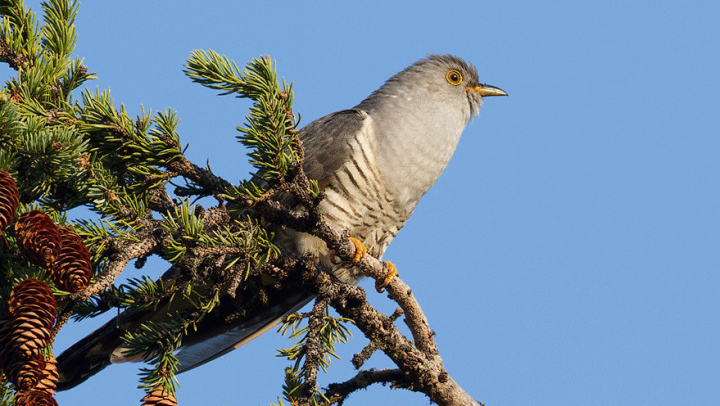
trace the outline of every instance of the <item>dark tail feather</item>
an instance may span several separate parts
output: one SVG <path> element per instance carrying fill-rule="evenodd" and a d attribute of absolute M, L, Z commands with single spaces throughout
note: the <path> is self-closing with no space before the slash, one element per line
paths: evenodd
<path fill-rule="evenodd" d="M 75 387 L 103 369 L 110 364 L 110 356 L 115 349 L 122 344 L 121 336 L 124 331 L 117 327 L 117 321 L 114 319 L 109 322 L 94 332 L 73 345 L 57 357 L 59 377 L 59 381 L 57 385 L 57 391 L 63 391 Z"/>

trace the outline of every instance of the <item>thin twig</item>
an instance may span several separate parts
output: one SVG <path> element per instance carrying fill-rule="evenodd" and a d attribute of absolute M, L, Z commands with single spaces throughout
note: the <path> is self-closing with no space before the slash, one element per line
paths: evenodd
<path fill-rule="evenodd" d="M 69 295 L 70 301 L 82 301 L 93 295 L 97 294 L 108 288 L 123 271 L 128 263 L 133 259 L 145 256 L 151 253 L 158 247 L 158 243 L 157 239 L 149 237 L 135 243 L 127 243 L 115 240 L 113 250 L 114 253 L 110 255 L 108 264 L 102 272 L 95 277 L 95 282 L 82 291 Z"/>
<path fill-rule="evenodd" d="M 327 401 L 320 402 L 320 405 L 331 405 L 336 403 L 340 405 L 344 402 L 349 395 L 361 389 L 365 389 L 371 385 L 378 383 L 385 385 L 390 384 L 392 388 L 397 388 L 412 389 L 412 382 L 398 369 L 384 369 L 382 370 L 370 370 L 360 371 L 352 378 L 342 383 L 330 384 L 327 391 L 324 394 Z"/>
<path fill-rule="evenodd" d="M 320 343 L 320 336 L 325 314 L 325 310 L 328 304 L 325 299 L 317 299 L 310 314 L 308 321 L 308 327 L 305 345 L 303 349 L 304 353 L 304 362 L 303 366 L 304 378 L 304 382 L 301 388 L 298 402 L 303 403 L 308 403 L 317 389 L 317 375 L 323 355 Z"/>

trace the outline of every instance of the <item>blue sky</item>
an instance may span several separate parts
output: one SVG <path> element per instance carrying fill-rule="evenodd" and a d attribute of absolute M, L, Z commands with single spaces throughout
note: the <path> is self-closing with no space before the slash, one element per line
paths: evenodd
<path fill-rule="evenodd" d="M 100 79 L 89 85 L 110 88 L 114 99 L 136 114 L 141 104 L 154 110 L 174 108 L 183 119 L 180 130 L 190 158 L 236 183 L 251 171 L 243 150 L 234 138 L 248 104 L 195 85 L 182 74 L 182 65 L 193 49 L 213 49 L 242 64 L 263 53 L 277 60 L 279 74 L 295 84 L 295 108 L 305 123 L 333 111 L 354 106 L 394 73 L 429 53 L 455 53 L 478 67 L 482 81 L 505 89 L 511 97 L 487 99 L 480 115 L 468 126 L 450 165 L 386 253 L 418 297 L 434 330 L 448 372 L 475 398 L 490 406 L 539 405 L 715 405 L 720 397 L 720 274 L 720 116 L 717 112 L 720 83 L 718 1 L 493 2 L 487 1 L 423 4 L 416 2 L 209 2 L 198 8 L 196 1 L 83 2 L 77 22 L 79 39 L 76 52 Z M 180 377 L 179 401 L 185 405 L 267 405 L 279 395 L 285 362 L 274 353 L 290 341 L 271 332 L 231 354 Z M 137 364 L 110 367 L 81 386 L 57 396 L 60 405 L 138 405 Z M 346 405 L 427 404 L 423 395 L 377 387 L 353 395 Z M 354 375 L 348 360 L 367 343 L 358 331 L 321 383 L 341 381 Z M 81 325 L 65 328 L 55 343 L 59 352 L 92 327 Z M 396 307 L 382 295 L 370 292 L 370 301 L 389 313 Z M 378 353 L 365 366 L 381 368 L 391 364 Z M 163 264 L 154 261 L 148 268 L 163 271 Z M 133 267 L 126 274 L 139 276 Z"/>

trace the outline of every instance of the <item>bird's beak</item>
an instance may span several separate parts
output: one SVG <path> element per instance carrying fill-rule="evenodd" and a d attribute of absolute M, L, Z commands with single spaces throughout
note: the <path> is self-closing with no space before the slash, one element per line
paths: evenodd
<path fill-rule="evenodd" d="M 468 86 L 465 90 L 475 90 L 479 95 L 483 97 L 492 96 L 509 96 L 506 92 L 499 88 L 486 84 L 482 84 L 478 86 Z"/>

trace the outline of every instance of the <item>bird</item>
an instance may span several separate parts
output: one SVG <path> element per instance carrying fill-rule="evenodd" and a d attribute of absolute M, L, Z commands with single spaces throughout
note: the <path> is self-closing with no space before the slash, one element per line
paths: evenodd
<path fill-rule="evenodd" d="M 318 207 L 323 219 L 336 228 L 347 230 L 359 251 L 381 259 L 386 249 L 410 217 L 421 198 L 433 186 L 448 164 L 469 121 L 479 113 L 484 97 L 508 95 L 498 87 L 480 83 L 476 68 L 456 55 L 427 55 L 385 81 L 383 85 L 354 107 L 329 114 L 310 123 L 298 131 L 305 153 L 303 168 L 308 177 L 317 181 L 325 196 Z M 223 297 L 218 306 L 183 341 L 184 347 L 176 354 L 180 362 L 178 373 L 187 371 L 234 350 L 272 328 L 313 299 L 312 293 L 286 287 L 261 308 L 256 307 L 233 326 L 223 321 L 223 316 L 244 307 L 253 298 L 243 297 Z M 164 309 L 138 315 L 121 315 L 63 352 L 57 359 L 59 375 L 58 390 L 66 390 L 81 383 L 110 364 L 141 360 L 138 356 L 128 356 L 120 336 L 144 320 L 156 320 Z M 277 231 L 275 243 L 304 256 L 313 256 L 342 282 L 356 285 L 364 275 L 356 267 L 335 263 L 331 250 L 317 237 L 290 229 Z"/>

